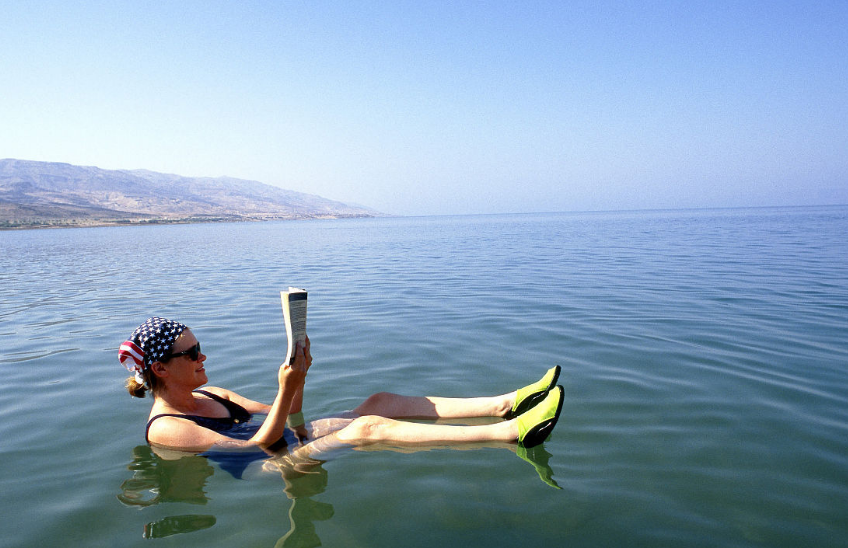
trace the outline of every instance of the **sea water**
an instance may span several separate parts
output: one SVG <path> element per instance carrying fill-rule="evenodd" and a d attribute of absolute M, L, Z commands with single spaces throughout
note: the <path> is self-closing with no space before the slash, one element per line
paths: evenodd
<path fill-rule="evenodd" d="M 848 207 L 796 208 L 406 218 L 102 228 L 0 232 L 0 545 L 5 546 L 344 546 L 844 546 L 848 525 Z M 554 435 L 531 457 L 553 476 L 555 489 L 509 446 L 427 447 L 340 452 L 295 474 L 257 470 L 239 477 L 205 456 L 162 459 L 144 444 L 144 425 L 151 401 L 131 399 L 121 385 L 127 376 L 117 359 L 117 346 L 148 316 L 161 315 L 188 323 L 203 345 L 210 384 L 228 387 L 254 399 L 270 401 L 276 392 L 276 370 L 286 348 L 278 291 L 293 285 L 309 290 L 309 330 L 315 361 L 307 382 L 305 410 L 308 419 L 351 409 L 372 392 L 465 396 L 505 393 L 535 380 L 557 363 L 567 398 Z"/>

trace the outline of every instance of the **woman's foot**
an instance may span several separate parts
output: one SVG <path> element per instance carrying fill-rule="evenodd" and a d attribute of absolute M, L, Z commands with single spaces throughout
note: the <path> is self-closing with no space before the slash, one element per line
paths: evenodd
<path fill-rule="evenodd" d="M 520 416 L 516 419 L 519 433 L 517 442 L 526 448 L 531 448 L 544 442 L 549 436 L 557 422 L 561 412 L 564 398 L 564 392 L 562 386 L 557 386 L 548 392 L 546 397 L 533 408 Z"/>
<path fill-rule="evenodd" d="M 532 384 L 519 389 L 516 393 L 515 400 L 511 409 L 506 414 L 504 418 L 508 420 L 518 416 L 532 408 L 546 397 L 551 389 L 556 385 L 561 369 L 559 365 L 548 370 L 544 376 L 538 381 Z"/>

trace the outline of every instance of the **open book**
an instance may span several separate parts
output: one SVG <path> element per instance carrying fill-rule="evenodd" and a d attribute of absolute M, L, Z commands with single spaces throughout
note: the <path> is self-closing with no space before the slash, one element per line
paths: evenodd
<path fill-rule="evenodd" d="M 288 340 L 288 348 L 284 364 L 291 364 L 294 358 L 297 341 L 305 345 L 306 329 L 307 307 L 307 290 L 290 287 L 287 291 L 281 291 L 281 299 L 285 322 L 286 333 Z"/>

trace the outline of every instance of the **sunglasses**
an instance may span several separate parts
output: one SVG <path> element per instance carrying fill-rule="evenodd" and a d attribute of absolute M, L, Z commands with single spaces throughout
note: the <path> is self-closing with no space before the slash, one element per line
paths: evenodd
<path fill-rule="evenodd" d="M 182 356 L 187 356 L 193 361 L 197 361 L 201 353 L 201 347 L 199 342 L 187 350 L 181 352 L 170 354 L 165 361 L 168 361 L 174 358 Z"/>

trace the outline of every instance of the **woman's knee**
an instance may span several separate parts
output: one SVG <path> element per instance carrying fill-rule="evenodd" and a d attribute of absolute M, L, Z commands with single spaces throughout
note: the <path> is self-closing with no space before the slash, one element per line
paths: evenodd
<path fill-rule="evenodd" d="M 335 434 L 339 440 L 349 443 L 360 445 L 379 442 L 385 438 L 384 432 L 390 425 L 394 421 L 380 416 L 372 415 L 365 415 L 355 419 L 342 429 Z"/>
<path fill-rule="evenodd" d="M 378 392 L 370 396 L 361 404 L 355 410 L 361 415 L 380 415 L 384 416 L 391 413 L 393 407 L 395 406 L 399 396 L 396 394 L 388 392 Z"/>

